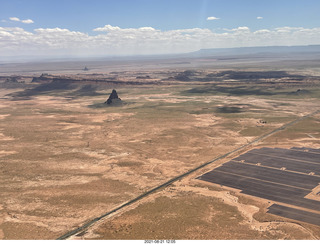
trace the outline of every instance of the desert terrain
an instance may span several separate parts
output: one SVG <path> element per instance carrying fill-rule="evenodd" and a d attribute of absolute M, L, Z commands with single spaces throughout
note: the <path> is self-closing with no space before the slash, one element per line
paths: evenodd
<path fill-rule="evenodd" d="M 208 58 L 186 58 L 162 60 L 98 61 L 4 64 L 0 66 L 0 239 L 56 239 L 80 227 L 79 231 L 67 236 L 68 239 L 283 239 L 320 239 L 320 226 L 269 214 L 266 209 L 273 203 L 267 200 L 243 194 L 232 188 L 200 181 L 197 177 L 254 148 L 270 147 L 285 148 L 297 147 L 320 148 L 320 61 L 316 59 L 265 59 L 243 58 L 219 60 Z M 121 103 L 114 105 L 105 104 L 113 88 L 121 99 Z M 320 201 L 318 191 L 314 190 L 313 199 Z M 131 203 L 130 201 L 148 192 L 148 194 Z M 183 175 L 168 184 L 166 182 Z M 105 214 L 118 208 L 114 213 Z"/>

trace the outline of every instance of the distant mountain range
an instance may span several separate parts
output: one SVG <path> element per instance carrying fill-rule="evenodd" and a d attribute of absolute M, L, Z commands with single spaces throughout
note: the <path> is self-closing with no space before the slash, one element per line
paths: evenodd
<path fill-rule="evenodd" d="M 307 57 L 313 59 L 320 59 L 320 45 L 308 45 L 306 46 L 271 46 L 249 47 L 225 48 L 202 49 L 194 52 L 175 54 L 140 55 L 128 56 L 96 56 L 86 57 L 82 56 L 58 57 L 32 56 L 22 56 L 0 57 L 0 65 L 7 62 L 40 62 L 38 61 L 47 62 L 57 62 L 80 61 L 106 61 L 149 60 L 174 59 L 187 58 L 208 58 L 224 60 L 222 59 L 257 58 L 273 58 L 286 57 L 290 58 L 303 57 Z"/>
<path fill-rule="evenodd" d="M 202 49 L 195 52 L 189 53 L 189 55 L 196 56 L 211 56 L 215 55 L 219 56 L 232 55 L 245 55 L 260 54 L 264 55 L 269 54 L 308 54 L 306 53 L 313 54 L 320 54 L 320 45 L 310 45 L 306 46 L 272 46 L 252 47 L 248 47 L 228 48 L 224 48 Z"/>

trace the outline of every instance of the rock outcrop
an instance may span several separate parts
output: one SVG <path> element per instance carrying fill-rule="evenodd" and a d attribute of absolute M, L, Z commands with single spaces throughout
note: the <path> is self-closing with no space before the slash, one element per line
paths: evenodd
<path fill-rule="evenodd" d="M 115 89 L 113 89 L 111 94 L 110 95 L 108 99 L 105 103 L 110 105 L 111 104 L 116 104 L 122 101 L 121 100 L 120 98 L 119 98 L 117 93 Z"/>

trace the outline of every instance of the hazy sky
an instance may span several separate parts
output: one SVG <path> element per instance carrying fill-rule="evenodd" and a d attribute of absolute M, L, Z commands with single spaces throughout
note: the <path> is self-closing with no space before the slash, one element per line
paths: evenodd
<path fill-rule="evenodd" d="M 320 0 L 314 0 L 89 0 L 0 0 L 0 56 L 38 55 L 51 56 L 76 56 L 114 55 L 155 54 L 189 52 L 204 48 L 236 47 L 245 46 L 298 45 L 320 44 Z"/>

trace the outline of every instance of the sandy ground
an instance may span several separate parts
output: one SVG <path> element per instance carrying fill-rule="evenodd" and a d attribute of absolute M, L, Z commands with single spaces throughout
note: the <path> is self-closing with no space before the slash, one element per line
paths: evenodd
<path fill-rule="evenodd" d="M 268 132 L 286 123 L 320 108 L 316 98 L 304 99 L 273 98 L 254 96 L 242 96 L 185 94 L 190 89 L 190 85 L 174 86 L 164 84 L 158 87 L 150 86 L 139 87 L 123 86 L 118 89 L 121 99 L 127 103 L 119 107 L 102 107 L 110 90 L 100 90 L 107 95 L 85 96 L 76 96 L 66 90 L 46 94 L 34 95 L 25 99 L 13 99 L 9 95 L 13 90 L 1 90 L 0 133 L 0 239 L 54 239 L 70 230 L 80 226 L 88 220 L 97 217 L 148 190 L 174 177 L 243 145 Z M 242 230 L 242 224 L 248 225 L 252 231 L 271 232 L 280 228 L 282 234 L 273 234 L 268 238 L 294 238 L 293 230 L 300 229 L 301 237 L 312 239 L 305 227 L 287 223 L 288 231 L 284 233 L 283 223 L 271 221 L 263 224 L 253 217 L 261 207 L 239 202 L 236 196 L 227 191 L 211 191 L 185 182 L 185 186 L 176 185 L 172 190 L 177 194 L 193 193 L 195 201 L 199 201 L 198 196 L 223 200 L 221 207 L 225 205 L 235 207 L 234 213 L 245 219 L 233 222 Z M 319 147 L 319 116 L 315 116 L 293 132 L 283 131 L 281 136 L 275 136 L 264 141 L 259 146 L 272 145 L 287 147 L 298 146 Z M 225 112 L 224 108 L 237 109 L 241 112 Z M 133 218 L 132 222 L 138 222 L 139 216 Z M 191 232 L 196 231 L 189 226 Z M 219 160 L 216 165 L 224 162 Z"/>
<path fill-rule="evenodd" d="M 219 187 L 215 190 L 196 180 L 186 179 L 175 184 L 136 203 L 115 215 L 111 215 L 105 219 L 98 222 L 79 235 L 73 236 L 69 240 L 90 239 L 106 239 L 108 236 L 114 238 L 117 229 L 120 236 L 119 239 L 141 239 L 138 233 L 139 228 L 144 229 L 142 223 L 146 222 L 146 218 L 159 218 L 152 214 L 147 216 L 142 213 L 162 211 L 156 203 L 160 199 L 164 197 L 168 199 L 168 208 L 170 208 L 170 203 L 177 202 L 185 196 L 197 202 L 196 199 L 214 199 L 224 206 L 224 211 L 228 212 L 228 206 L 235 207 L 234 212 L 240 215 L 232 215 L 231 219 L 227 214 L 224 218 L 228 218 L 232 225 L 241 226 L 247 229 L 247 233 L 243 233 L 242 239 L 306 239 L 315 240 L 320 237 L 307 227 L 297 223 L 293 223 L 282 219 L 262 222 L 255 219 L 254 215 L 261 211 L 261 208 L 265 209 L 267 205 L 265 200 L 256 198 L 250 203 L 243 203 L 238 199 L 239 192 L 231 191 L 226 187 Z M 206 208 L 198 208 L 198 211 L 206 213 L 201 219 L 211 224 L 209 228 L 213 228 L 212 223 L 218 220 L 217 216 L 223 214 L 220 210 L 213 205 L 207 205 Z M 178 213 L 173 213 L 169 211 L 160 217 L 163 221 L 170 217 L 172 223 L 179 224 L 184 228 L 188 228 L 186 223 L 183 222 Z M 193 233 L 197 228 L 202 228 L 206 229 L 206 225 L 196 227 L 196 218 L 195 221 L 195 227 L 189 232 L 184 233 L 186 239 L 203 239 L 205 235 L 200 236 Z M 149 227 L 155 235 L 162 232 L 161 229 L 165 228 L 158 224 L 150 222 Z M 159 239 L 172 239 L 172 236 L 166 234 L 164 230 Z M 239 233 L 229 234 L 230 239 L 239 239 Z M 225 235 L 221 233 L 221 239 L 225 239 Z M 138 215 L 136 209 L 140 209 Z M 122 231 L 125 225 L 125 233 Z M 222 232 L 227 232 L 225 228 Z M 145 230 L 147 232 L 151 230 Z"/>

